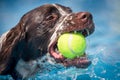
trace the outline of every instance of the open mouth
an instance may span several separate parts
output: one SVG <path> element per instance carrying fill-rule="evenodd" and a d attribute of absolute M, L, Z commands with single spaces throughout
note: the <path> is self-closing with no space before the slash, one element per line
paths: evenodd
<path fill-rule="evenodd" d="M 68 59 L 62 56 L 57 47 L 57 42 L 58 38 L 56 38 L 56 39 L 51 45 L 49 48 L 49 51 L 51 55 L 55 58 L 56 62 L 61 63 L 66 66 L 68 67 L 71 66 L 75 66 L 79 68 L 84 68 L 88 67 L 91 63 L 91 62 L 87 57 L 86 53 L 83 54 L 85 55 L 78 57 L 77 57 L 73 59 Z M 90 35 L 91 34 L 91 30 L 89 29 L 82 29 L 84 30 L 72 31 L 68 32 L 71 33 L 76 33 L 76 32 L 80 33 L 84 36 L 86 37 Z M 92 25 L 93 26 L 91 23 L 90 27 Z"/>
<path fill-rule="evenodd" d="M 71 66 L 75 66 L 79 68 L 84 68 L 88 67 L 91 63 L 91 62 L 87 57 L 86 53 L 83 54 L 85 55 L 78 57 L 77 57 L 73 59 L 68 59 L 62 56 L 57 47 L 58 36 L 52 43 L 49 47 L 49 53 L 50 53 L 52 57 L 55 57 L 53 58 L 57 61 L 55 62 L 61 63 L 66 66 L 68 67 Z M 69 32 L 70 33 L 76 33 L 76 32 L 80 33 L 84 36 L 86 37 L 93 33 L 94 29 L 92 28 L 93 29 L 90 28 L 86 28 L 82 30 L 76 30 L 78 31 L 74 30 Z M 89 27 L 94 26 L 93 24 L 90 24 Z"/>

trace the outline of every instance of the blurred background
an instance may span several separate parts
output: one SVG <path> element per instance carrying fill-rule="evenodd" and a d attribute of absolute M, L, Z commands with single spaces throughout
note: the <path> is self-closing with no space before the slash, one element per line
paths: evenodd
<path fill-rule="evenodd" d="M 16 25 L 19 21 L 22 16 L 27 12 L 35 8 L 44 4 L 53 3 L 58 3 L 62 5 L 70 7 L 73 11 L 74 12 L 83 11 L 87 11 L 91 13 L 92 13 L 95 25 L 95 31 L 92 35 L 87 38 L 88 47 L 87 48 L 87 53 L 90 58 L 92 62 L 92 65 L 86 69 L 85 70 L 81 69 L 74 68 L 74 67 L 66 69 L 67 68 L 62 67 L 60 68 L 51 66 L 51 71 L 46 73 L 40 73 L 36 74 L 35 79 L 38 80 L 82 80 L 120 80 L 120 10 L 119 6 L 120 4 L 120 0 L 0 0 L 0 35 L 7 31 Z M 10 77 L 5 77 L 8 78 Z M 52 76 L 51 74 L 52 72 Z"/>

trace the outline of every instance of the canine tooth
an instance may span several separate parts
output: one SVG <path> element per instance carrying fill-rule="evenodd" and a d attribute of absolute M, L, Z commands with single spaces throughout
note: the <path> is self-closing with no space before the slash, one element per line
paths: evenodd
<path fill-rule="evenodd" d="M 88 29 L 85 29 L 87 33 L 87 35 L 91 35 L 90 34 Z"/>

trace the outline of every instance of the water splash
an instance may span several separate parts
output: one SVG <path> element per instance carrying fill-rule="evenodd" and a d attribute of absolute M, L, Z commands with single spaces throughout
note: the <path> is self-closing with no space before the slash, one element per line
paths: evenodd
<path fill-rule="evenodd" d="M 120 80 L 120 57 L 119 59 L 120 54 L 120 50 L 117 48 L 119 48 L 116 44 L 116 47 L 112 47 L 109 45 L 99 45 L 96 47 L 95 47 L 96 45 L 90 45 L 91 41 L 89 39 L 89 43 L 88 48 L 86 54 L 87 52 L 88 57 L 92 62 L 92 63 L 88 68 L 84 69 L 77 68 L 75 67 L 71 67 L 67 68 L 62 65 L 57 63 L 51 58 L 49 58 L 50 56 L 48 55 L 43 57 L 43 59 L 41 59 L 40 64 L 41 64 L 41 68 L 39 72 L 33 77 L 28 80 L 49 80 L 47 79 L 52 80 Z M 7 77 L 8 79 L 13 80 L 9 78 L 11 77 Z M 43 60 L 48 60 L 46 61 Z M 93 47 L 95 48 L 92 48 Z"/>

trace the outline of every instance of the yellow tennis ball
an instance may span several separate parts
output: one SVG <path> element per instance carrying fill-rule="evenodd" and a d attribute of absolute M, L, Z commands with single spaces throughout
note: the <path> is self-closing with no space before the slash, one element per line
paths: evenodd
<path fill-rule="evenodd" d="M 73 59 L 78 56 L 82 56 L 84 54 L 86 47 L 86 42 L 85 38 L 82 34 L 78 33 L 64 33 L 66 34 L 62 34 L 58 39 L 58 43 L 57 44 L 59 52 L 65 57 L 71 59 Z"/>

